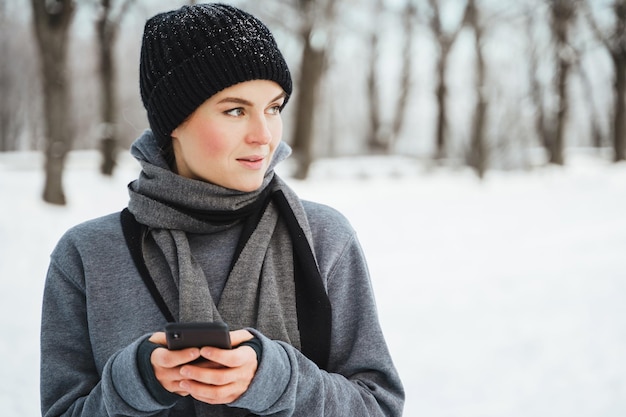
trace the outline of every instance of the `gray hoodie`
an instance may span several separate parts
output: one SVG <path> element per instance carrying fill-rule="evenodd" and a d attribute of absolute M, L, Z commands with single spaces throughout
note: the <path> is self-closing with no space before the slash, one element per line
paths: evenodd
<path fill-rule="evenodd" d="M 152 396 L 140 374 L 137 362 L 138 347 L 153 333 L 164 329 L 166 321 L 142 280 L 133 262 L 124 238 L 119 212 L 75 226 L 63 236 L 52 254 L 44 291 L 41 337 L 41 390 L 42 412 L 43 416 L 195 416 L 193 398 L 182 397 L 172 405 L 163 405 Z M 380 327 L 366 262 L 354 231 L 344 216 L 328 206 L 302 201 L 312 232 L 313 248 L 332 308 L 332 325 L 328 371 L 321 370 L 298 350 L 287 343 L 271 340 L 254 329 L 248 329 L 261 340 L 263 355 L 256 374 L 248 390 L 238 399 L 227 406 L 216 406 L 216 415 L 244 416 L 249 414 L 268 416 L 401 416 L 404 400 L 402 385 L 389 353 Z M 236 226 L 210 234 L 189 236 L 191 251 L 210 280 L 212 294 L 219 294 L 226 278 L 239 231 Z"/>

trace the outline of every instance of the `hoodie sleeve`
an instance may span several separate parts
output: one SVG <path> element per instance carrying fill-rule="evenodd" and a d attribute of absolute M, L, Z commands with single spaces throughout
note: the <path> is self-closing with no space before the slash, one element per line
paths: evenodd
<path fill-rule="evenodd" d="M 247 392 L 231 405 L 248 409 L 258 415 L 315 417 L 343 415 L 401 417 L 404 401 L 404 391 L 398 374 L 394 366 L 378 321 L 374 297 L 364 256 L 356 237 L 352 235 L 340 252 L 340 256 L 328 271 L 328 292 L 333 311 L 331 354 L 328 371 L 322 370 L 292 346 L 282 342 L 272 341 L 252 330 L 263 343 L 263 357 L 253 381 Z"/>
<path fill-rule="evenodd" d="M 95 323 L 88 323 L 87 298 L 84 283 L 83 265 L 78 250 L 65 239 L 60 242 L 53 255 L 46 279 L 42 312 L 40 382 L 42 416 L 107 416 L 111 415 L 142 416 L 153 415 L 166 408 L 152 397 L 142 381 L 137 364 L 137 350 L 144 336 L 110 356 L 103 366 L 97 366 L 94 352 L 97 348 L 91 344 L 90 327 Z"/>

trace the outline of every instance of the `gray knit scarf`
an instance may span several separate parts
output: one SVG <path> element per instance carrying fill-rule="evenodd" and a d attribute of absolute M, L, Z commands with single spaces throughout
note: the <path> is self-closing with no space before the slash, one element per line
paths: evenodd
<path fill-rule="evenodd" d="M 215 212 L 224 213 L 242 211 L 269 192 L 281 191 L 310 245 L 311 234 L 306 215 L 298 197 L 274 172 L 275 165 L 290 155 L 291 149 L 282 142 L 278 147 L 260 188 L 253 192 L 240 192 L 204 182 L 185 178 L 172 172 L 160 151 L 159 146 L 152 132 L 147 130 L 131 146 L 131 154 L 141 163 L 142 171 L 138 179 L 129 184 L 130 201 L 128 208 L 138 222 L 148 227 L 149 232 L 143 244 L 144 257 L 151 276 L 170 310 L 181 321 L 225 321 L 231 329 L 254 327 L 272 339 L 284 341 L 301 350 L 301 344 L 297 313 L 294 277 L 294 255 L 287 226 L 280 220 L 275 202 L 270 201 L 234 263 L 217 306 L 213 301 L 205 275 L 191 253 L 187 233 L 209 233 L 232 226 L 232 222 L 208 222 L 191 213 Z M 219 415 L 239 415 L 235 410 L 220 407 Z M 197 415 L 209 415 L 207 407 L 196 404 Z M 217 409 L 211 408 L 214 416 Z"/>

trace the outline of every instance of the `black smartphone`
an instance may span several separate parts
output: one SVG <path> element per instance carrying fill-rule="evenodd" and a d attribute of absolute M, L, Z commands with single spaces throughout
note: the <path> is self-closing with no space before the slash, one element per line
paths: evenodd
<path fill-rule="evenodd" d="M 165 328 L 168 349 L 173 350 L 178 350 L 191 347 L 199 347 L 210 346 L 225 349 L 231 349 L 231 344 L 229 330 L 227 324 L 222 322 L 189 322 L 187 323 L 168 323 Z"/>

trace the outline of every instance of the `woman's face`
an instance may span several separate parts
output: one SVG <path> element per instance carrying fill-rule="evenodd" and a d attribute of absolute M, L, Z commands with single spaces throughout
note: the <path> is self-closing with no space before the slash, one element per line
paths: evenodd
<path fill-rule="evenodd" d="M 282 121 L 280 110 L 285 100 L 285 93 L 276 82 L 265 80 L 254 80 L 237 84 L 223 90 L 214 95 L 197 108 L 188 118 L 172 132 L 173 147 L 178 174 L 185 177 L 209 182 L 227 188 L 247 192 L 256 190 L 260 187 L 275 150 L 282 137 Z"/>

